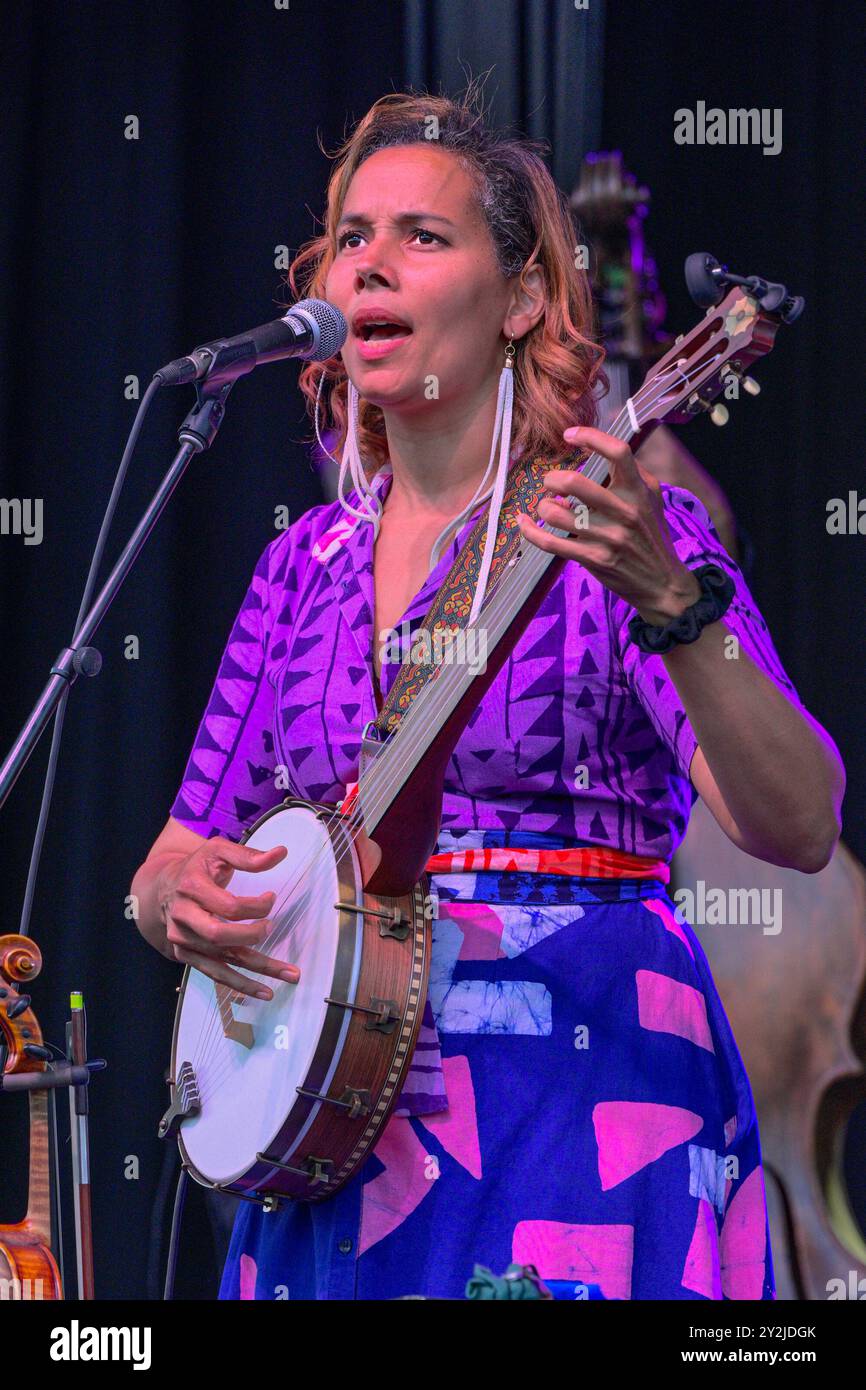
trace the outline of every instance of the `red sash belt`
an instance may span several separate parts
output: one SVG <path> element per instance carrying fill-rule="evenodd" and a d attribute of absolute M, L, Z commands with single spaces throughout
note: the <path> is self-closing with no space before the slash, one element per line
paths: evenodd
<path fill-rule="evenodd" d="M 585 847 L 565 849 L 540 849 L 516 847 L 471 848 L 463 851 L 435 854 L 428 859 L 424 870 L 432 875 L 489 870 L 509 870 L 590 878 L 650 879 L 668 884 L 670 880 L 670 865 L 665 861 L 604 847 Z M 339 808 L 342 815 L 349 815 L 357 798 L 358 782 L 347 785 L 347 793 Z"/>
<path fill-rule="evenodd" d="M 620 850 L 601 847 L 560 849 L 537 849 L 526 847 L 488 847 L 436 854 L 430 857 L 425 867 L 428 874 L 443 874 L 490 870 L 510 870 L 591 878 L 656 879 L 667 885 L 670 880 L 670 865 L 664 861 L 636 855 Z"/>

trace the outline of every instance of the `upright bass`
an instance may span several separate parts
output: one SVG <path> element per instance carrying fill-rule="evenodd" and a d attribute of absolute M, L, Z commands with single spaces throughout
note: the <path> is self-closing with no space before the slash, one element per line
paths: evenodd
<path fill-rule="evenodd" d="M 866 869 L 841 841 L 828 865 L 816 876 L 783 869 L 744 853 L 725 834 L 700 797 L 696 799 L 684 840 L 673 859 L 671 893 L 720 894 L 730 903 L 779 894 L 783 912 L 779 933 L 767 934 L 759 924 L 692 922 L 706 953 L 750 1078 L 760 1125 L 777 1296 L 787 1300 L 861 1297 L 866 1284 L 866 1240 L 853 1212 L 843 1165 L 846 1126 L 855 1108 L 866 1101 Z M 570 202 L 592 243 L 591 268 L 611 390 L 602 405 L 608 419 L 621 410 L 639 371 L 670 346 L 664 330 L 665 302 L 643 232 L 651 192 L 626 171 L 620 152 L 589 154 Z M 728 552 L 737 560 L 737 525 L 721 487 L 668 430 L 644 435 L 637 462 L 665 482 L 686 488 L 703 501 Z M 728 411 L 717 408 L 713 423 L 724 424 Z"/>

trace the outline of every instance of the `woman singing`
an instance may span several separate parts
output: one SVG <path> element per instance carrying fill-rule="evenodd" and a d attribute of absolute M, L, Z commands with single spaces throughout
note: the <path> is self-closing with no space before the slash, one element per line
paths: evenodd
<path fill-rule="evenodd" d="M 626 444 L 592 427 L 601 351 L 592 340 L 590 293 L 566 203 L 532 143 L 488 129 L 475 101 L 396 93 L 375 103 L 340 151 L 329 184 L 323 234 L 301 250 L 290 271 L 291 290 L 331 301 L 351 328 L 340 355 L 305 367 L 300 380 L 317 423 L 320 400 L 334 423 L 342 477 L 337 501 L 311 508 L 264 549 L 231 634 L 170 818 L 134 879 L 142 935 L 162 953 L 252 997 L 292 988 L 299 972 L 266 955 L 271 894 L 238 898 L 226 888 L 234 869 L 269 868 L 283 857 L 236 844 L 251 823 L 290 794 L 336 806 L 357 778 L 361 731 L 387 696 L 418 626 L 478 518 L 496 525 L 510 469 L 523 457 L 551 465 L 537 519 L 513 511 L 525 541 L 568 561 L 462 732 L 447 769 L 438 846 L 426 869 L 437 898 L 428 1011 L 410 1073 L 373 1156 L 338 1194 L 324 1203 L 240 1204 L 220 1291 L 221 1298 L 366 1299 L 416 1294 L 461 1297 L 476 1261 L 500 1274 L 510 1262 L 532 1263 L 555 1291 L 617 1299 L 773 1299 L 774 1287 L 757 1122 L 748 1079 L 697 936 L 668 895 L 669 863 L 699 794 L 733 843 L 760 859 L 812 874 L 828 863 L 839 835 L 844 772 L 834 743 L 800 703 L 747 586 L 694 495 L 643 474 Z M 702 597 L 697 567 L 718 565 L 729 598 L 725 612 L 661 655 L 646 651 L 629 628 L 633 619 L 663 628 Z M 611 463 L 608 489 L 563 464 L 594 450 Z M 587 504 L 588 526 L 557 497 Z"/>

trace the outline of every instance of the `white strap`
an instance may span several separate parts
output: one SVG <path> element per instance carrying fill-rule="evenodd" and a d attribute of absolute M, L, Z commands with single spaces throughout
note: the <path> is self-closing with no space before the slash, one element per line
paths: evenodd
<path fill-rule="evenodd" d="M 504 367 L 500 376 L 499 390 L 491 453 L 491 462 L 498 440 L 500 444 L 499 464 L 489 511 L 483 558 L 467 626 L 472 627 L 483 603 L 497 535 L 510 458 L 513 405 L 513 367 Z"/>

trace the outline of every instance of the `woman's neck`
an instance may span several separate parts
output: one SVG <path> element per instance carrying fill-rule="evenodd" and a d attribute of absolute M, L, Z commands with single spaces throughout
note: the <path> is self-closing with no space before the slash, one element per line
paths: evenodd
<path fill-rule="evenodd" d="M 474 402 L 457 412 L 449 406 L 446 420 L 442 410 L 426 410 L 408 417 L 384 410 L 389 456 L 393 478 L 387 501 L 388 510 L 393 514 L 447 520 L 458 513 L 473 497 L 488 467 L 497 401 L 495 390 L 481 404 Z"/>

